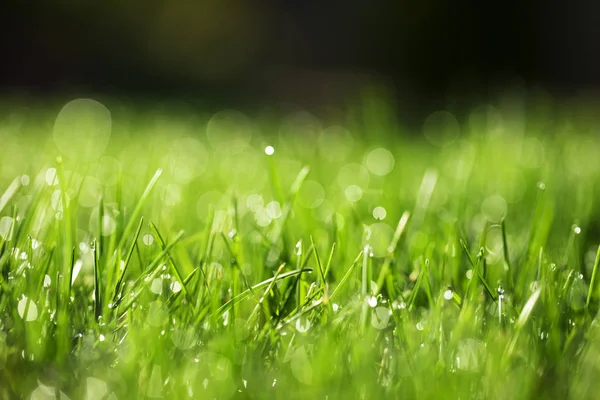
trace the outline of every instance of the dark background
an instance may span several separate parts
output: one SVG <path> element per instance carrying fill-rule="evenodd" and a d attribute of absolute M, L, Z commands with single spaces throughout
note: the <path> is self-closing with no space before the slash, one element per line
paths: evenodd
<path fill-rule="evenodd" d="M 291 102 L 307 107 L 317 104 L 340 102 L 354 94 L 365 84 L 376 82 L 398 98 L 408 112 L 416 115 L 443 106 L 450 101 L 481 102 L 499 88 L 516 86 L 538 86 L 559 94 L 593 90 L 600 86 L 600 1 L 432 0 L 315 0 L 293 1 L 258 0 L 136 1 L 89 1 L 82 0 L 30 1 L 2 0 L 0 7 L 0 94 L 53 95 L 59 93 L 101 93 L 118 96 L 157 97 L 179 96 L 196 98 L 212 106 L 246 106 L 258 103 Z"/>

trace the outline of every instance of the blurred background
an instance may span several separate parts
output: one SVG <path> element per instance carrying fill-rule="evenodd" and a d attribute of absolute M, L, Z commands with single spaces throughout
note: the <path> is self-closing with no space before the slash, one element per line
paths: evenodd
<path fill-rule="evenodd" d="M 280 1 L 274 0 L 129 1 L 31 0 L 2 0 L 0 10 L 0 94 L 21 97 L 66 94 L 81 95 L 100 94 L 133 98 L 184 97 L 206 107 L 251 107 L 261 104 L 291 103 L 310 109 L 341 103 L 357 96 L 367 87 L 376 88 L 397 101 L 399 115 L 420 120 L 431 111 L 452 105 L 467 107 L 484 102 L 498 90 L 540 87 L 556 95 L 591 94 L 600 86 L 600 3 L 592 0 L 557 1 L 475 0 L 327 0 Z"/>

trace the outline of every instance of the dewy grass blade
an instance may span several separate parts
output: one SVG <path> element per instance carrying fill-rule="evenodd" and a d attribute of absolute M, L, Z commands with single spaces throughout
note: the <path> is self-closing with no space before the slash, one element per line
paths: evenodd
<path fill-rule="evenodd" d="M 540 286 L 529 298 L 523 307 L 514 325 L 514 333 L 507 346 L 505 354 L 504 359 L 507 360 L 509 356 L 513 354 L 516 344 L 525 325 L 529 319 L 542 291 Z"/>
<path fill-rule="evenodd" d="M 361 251 L 356 258 L 352 263 L 347 271 L 344 275 L 340 280 L 338 284 L 333 291 L 329 297 L 329 300 L 332 300 L 338 293 L 344 285 L 351 275 L 355 267 L 363 255 L 363 251 Z"/>
<path fill-rule="evenodd" d="M 123 263 L 122 270 L 120 264 L 116 267 L 120 272 L 119 277 L 115 286 L 113 297 L 113 303 L 116 301 L 122 288 L 122 284 L 130 262 L 140 234 L 144 221 L 143 217 L 141 217 L 137 228 L 130 246 Z"/>
<path fill-rule="evenodd" d="M 145 273 L 136 280 L 133 287 L 134 295 L 129 294 L 130 299 L 124 306 L 120 307 L 120 311 L 123 312 L 127 311 L 131 306 L 140 292 L 144 290 L 148 286 L 148 282 L 152 282 L 155 277 L 160 273 L 162 269 L 160 265 L 159 265 L 162 260 L 168 253 L 173 246 L 180 240 L 184 233 L 183 231 L 180 231 L 166 247 L 163 251 L 157 255 L 146 270 L 150 273 Z M 118 298 L 114 306 L 120 306 L 122 298 Z"/>
<path fill-rule="evenodd" d="M 505 218 L 502 218 L 501 221 L 502 245 L 503 243 L 503 256 L 505 264 L 507 269 L 508 277 L 508 289 L 513 291 L 514 285 L 514 272 L 511 264 L 508 246 Z"/>
<path fill-rule="evenodd" d="M 460 238 L 460 244 L 469 262 L 472 267 L 472 271 L 476 274 L 483 285 L 486 291 L 493 301 L 497 300 L 495 295 L 491 287 L 481 273 L 478 266 L 480 260 L 483 261 L 483 249 L 478 256 L 478 261 L 479 262 L 475 263 L 467 247 L 465 242 Z"/>
<path fill-rule="evenodd" d="M 187 296 L 188 291 L 178 269 L 173 260 L 173 259 L 169 253 L 167 253 L 167 260 L 177 279 L 182 286 L 182 289 Z M 150 221 L 150 226 L 155 235 L 156 238 L 162 250 L 166 249 L 166 244 L 156 226 Z"/>
<path fill-rule="evenodd" d="M 20 177 L 16 177 L 0 197 L 0 215 L 4 209 L 9 202 L 15 195 L 19 190 L 21 186 L 20 181 Z"/>
<path fill-rule="evenodd" d="M 274 281 L 278 281 L 286 279 L 297 275 L 303 272 L 311 272 L 311 269 L 305 269 L 304 271 L 300 270 L 295 270 L 284 273 L 277 276 L 277 279 L 273 278 L 270 278 L 263 281 L 254 285 L 250 288 L 242 292 L 237 296 L 231 299 L 222 305 L 216 312 L 218 316 L 220 316 L 229 309 L 230 309 L 232 305 L 237 304 L 242 301 L 249 296 L 252 292 L 257 290 L 269 284 Z"/>
<path fill-rule="evenodd" d="M 312 234 L 310 237 L 311 245 L 313 249 L 318 268 L 321 280 L 323 285 L 327 284 L 326 283 L 326 280 L 324 270 L 319 256 L 318 251 L 313 239 Z"/>
<path fill-rule="evenodd" d="M 385 280 L 389 278 L 390 268 L 391 263 L 393 259 L 398 243 L 403 232 L 405 231 L 410 215 L 409 211 L 405 211 L 402 215 L 398 223 L 395 231 L 391 241 L 387 249 L 387 255 L 385 259 L 376 283 L 377 287 L 377 291 L 376 296 L 380 293 Z M 388 285 L 388 290 L 392 291 L 392 286 Z"/>
<path fill-rule="evenodd" d="M 149 182 L 140 198 L 137 203 L 130 217 L 128 222 L 123 231 L 121 238 L 118 243 L 116 247 L 120 248 L 124 245 L 126 240 L 128 240 L 130 234 L 141 211 L 151 192 L 158 181 L 162 173 L 162 169 L 158 169 L 153 176 Z"/>
<path fill-rule="evenodd" d="M 592 270 L 592 273 L 588 290 L 586 301 L 586 308 L 587 308 L 597 292 L 596 282 L 597 276 L 597 272 L 600 262 L 600 246 L 599 244 L 597 251 L 595 259 Z"/>
<path fill-rule="evenodd" d="M 101 316 L 102 312 L 102 305 L 101 290 L 100 286 L 101 284 L 99 260 L 100 256 L 96 241 L 92 247 L 94 259 L 94 309 L 96 320 Z"/>

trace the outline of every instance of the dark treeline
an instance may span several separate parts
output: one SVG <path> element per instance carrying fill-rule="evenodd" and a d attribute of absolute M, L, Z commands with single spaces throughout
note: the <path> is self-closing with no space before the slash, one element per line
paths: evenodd
<path fill-rule="evenodd" d="M 3 93 L 22 92 L 38 94 L 70 91 L 142 96 L 194 95 L 216 105 L 241 105 L 262 102 L 291 101 L 310 107 L 312 102 L 336 102 L 354 92 L 366 82 L 376 81 L 390 89 L 409 111 L 415 113 L 445 105 L 451 99 L 484 99 L 496 88 L 511 84 L 539 85 L 558 92 L 573 92 L 600 86 L 600 2 L 579 0 L 566 3 L 555 0 L 543 1 L 492 0 L 488 1 L 392 0 L 355 1 L 351 0 L 293 1 L 260 0 L 252 2 L 239 0 L 92 2 L 70 0 L 36 1 L 4 0 L 0 6 L 0 89 Z"/>

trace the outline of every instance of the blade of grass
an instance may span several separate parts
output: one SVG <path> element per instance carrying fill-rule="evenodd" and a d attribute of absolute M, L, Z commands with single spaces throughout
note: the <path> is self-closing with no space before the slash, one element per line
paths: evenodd
<path fill-rule="evenodd" d="M 277 279 L 271 278 L 265 280 L 254 285 L 250 288 L 242 292 L 237 296 L 231 299 L 222 305 L 217 311 L 217 316 L 221 316 L 225 312 L 234 304 L 238 304 L 241 300 L 242 301 L 252 293 L 252 291 L 255 291 L 269 284 L 273 281 L 281 280 L 289 278 L 297 275 L 303 272 L 311 272 L 311 269 L 305 269 L 304 271 L 300 270 L 295 270 L 280 274 Z"/>
<path fill-rule="evenodd" d="M 151 272 L 144 274 L 138 278 L 134 284 L 132 291 L 133 295 L 130 294 L 130 300 L 121 307 L 123 297 L 119 297 L 115 303 L 115 307 L 120 307 L 121 314 L 122 313 L 126 312 L 131 306 L 137 297 L 162 270 L 162 266 L 159 265 L 162 260 L 168 253 L 173 246 L 180 240 L 184 233 L 183 231 L 180 231 L 166 247 L 162 252 L 158 254 L 150 264 L 146 270 Z"/>
<path fill-rule="evenodd" d="M 0 214 L 6 206 L 19 190 L 21 188 L 20 177 L 16 177 L 3 193 L 0 197 Z"/>
<path fill-rule="evenodd" d="M 478 266 L 479 262 L 475 263 L 464 241 L 460 239 L 461 248 L 467 257 L 472 267 L 473 272 L 476 273 L 479 279 L 484 286 L 486 291 L 493 301 L 496 301 L 496 296 L 495 296 L 491 287 L 487 282 L 485 278 L 484 278 L 479 270 Z M 477 260 L 483 260 L 483 253 L 481 250 Z"/>
<path fill-rule="evenodd" d="M 506 225 L 505 218 L 501 218 L 501 230 L 503 246 L 503 255 L 505 264 L 507 269 L 508 279 L 508 288 L 511 292 L 514 288 L 514 281 L 513 270 L 510 259 L 507 241 Z"/>
<path fill-rule="evenodd" d="M 162 173 L 162 169 L 158 169 L 153 176 L 149 182 L 140 198 L 137 203 L 132 214 L 131 215 L 128 222 L 123 231 L 120 239 L 117 245 L 118 248 L 120 248 L 124 245 L 126 240 L 128 239 L 138 217 L 141 212 L 143 207 L 151 192 L 155 186 L 159 179 Z"/>
<path fill-rule="evenodd" d="M 100 257 L 98 249 L 96 247 L 97 243 L 95 240 L 93 247 L 94 263 L 94 310 L 96 322 L 100 316 L 102 312 L 101 289 L 100 287 L 101 283 L 100 279 L 99 262 L 99 257 Z"/>
<path fill-rule="evenodd" d="M 115 287 L 112 302 L 114 303 L 119 295 L 125 275 L 135 248 L 143 225 L 144 219 L 145 218 L 141 217 L 139 223 L 132 241 L 125 258 L 124 263 Z M 118 264 L 117 268 L 119 269 L 122 267 Z"/>
<path fill-rule="evenodd" d="M 600 263 L 600 246 L 599 244 L 598 248 L 593 267 L 586 302 L 586 308 L 588 308 L 591 301 L 594 298 L 597 291 L 596 284 L 596 278 L 598 267 Z"/>
<path fill-rule="evenodd" d="M 356 265 L 363 255 L 363 251 L 361 251 L 356 258 L 352 263 L 349 268 L 333 291 L 329 297 L 330 302 L 333 298 L 334 298 L 344 285 L 351 275 Z"/>
<path fill-rule="evenodd" d="M 393 259 L 399 241 L 402 234 L 405 230 L 411 213 L 406 210 L 402 215 L 398 223 L 395 231 L 387 250 L 387 254 L 382 267 L 376 283 L 377 289 L 375 295 L 379 295 L 385 280 L 390 297 L 394 297 L 393 292 L 392 278 L 390 275 L 390 266 Z"/>
<path fill-rule="evenodd" d="M 177 279 L 182 286 L 183 293 L 187 295 L 188 291 L 184 282 L 184 280 L 181 275 L 170 254 L 167 252 L 167 258 L 169 265 L 173 271 Z M 150 221 L 150 226 L 155 235 L 156 238 L 162 250 L 165 250 L 166 244 L 162 236 L 155 225 Z"/>

